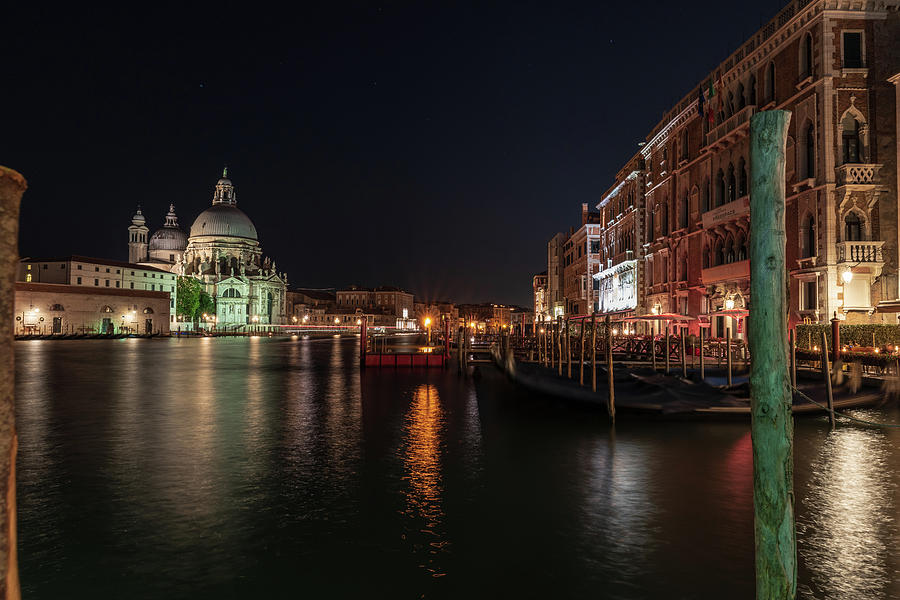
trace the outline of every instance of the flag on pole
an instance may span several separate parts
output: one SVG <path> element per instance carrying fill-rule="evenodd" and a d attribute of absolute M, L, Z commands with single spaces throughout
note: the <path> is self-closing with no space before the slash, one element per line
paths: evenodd
<path fill-rule="evenodd" d="M 698 111 L 701 121 L 704 117 L 704 97 L 703 90 L 701 85 L 698 91 Z"/>
<path fill-rule="evenodd" d="M 715 91 L 713 83 L 713 77 L 711 77 L 709 81 L 708 101 L 709 105 L 708 114 L 708 119 L 711 124 L 715 122 L 715 116 L 713 106 L 713 99 L 715 95 Z"/>

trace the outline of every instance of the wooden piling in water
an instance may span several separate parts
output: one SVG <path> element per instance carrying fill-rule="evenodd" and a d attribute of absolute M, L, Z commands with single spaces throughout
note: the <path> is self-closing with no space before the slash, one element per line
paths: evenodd
<path fill-rule="evenodd" d="M 572 356 L 571 345 L 570 324 L 569 317 L 566 317 L 565 322 L 565 344 L 566 358 L 567 378 L 572 379 Z"/>
<path fill-rule="evenodd" d="M 596 312 L 593 312 L 591 318 L 591 385 L 593 393 L 597 391 L 597 371 L 596 348 Z"/>
<path fill-rule="evenodd" d="M 731 336 L 731 328 L 726 326 L 726 347 L 725 351 L 726 355 L 727 383 L 728 387 L 732 385 L 732 359 Z"/>
<path fill-rule="evenodd" d="M 558 356 L 558 375 L 561 376 L 563 375 L 563 344 L 562 317 L 557 317 L 557 325 L 558 323 L 557 332 Z"/>
<path fill-rule="evenodd" d="M 787 365 L 787 318 L 785 243 L 785 148 L 790 111 L 762 111 L 750 119 L 750 195 L 753 199 L 753 209 L 750 213 L 750 275 L 751 298 L 748 337 L 754 352 L 750 375 L 753 461 L 756 595 L 757 600 L 793 600 L 797 593 L 797 552 L 794 516 L 793 467 L 793 428 L 790 381 Z"/>
<path fill-rule="evenodd" d="M 824 329 L 821 333 L 822 363 L 822 371 L 824 380 L 826 395 L 826 400 L 828 409 L 830 426 L 833 430 L 835 427 L 835 416 L 833 404 L 833 394 L 830 365 L 829 365 L 827 341 Z"/>
<path fill-rule="evenodd" d="M 583 317 L 581 320 L 581 324 L 579 340 L 580 345 L 579 362 L 579 384 L 584 387 L 584 360 L 585 340 L 585 336 L 584 327 L 585 321 Z"/>
<path fill-rule="evenodd" d="M 704 328 L 700 326 L 699 335 L 700 346 L 699 353 L 700 377 L 701 381 L 705 381 L 705 372 L 704 349 Z"/>
<path fill-rule="evenodd" d="M 666 321 L 665 346 L 665 351 L 664 349 L 665 356 L 665 374 L 668 375 L 670 370 L 670 338 L 669 323 Z"/>
<path fill-rule="evenodd" d="M 797 383 L 796 372 L 796 348 L 795 333 L 794 329 L 791 329 L 789 334 L 790 354 L 791 382 L 792 388 L 796 388 Z"/>
<path fill-rule="evenodd" d="M 654 373 L 657 371 L 657 360 L 655 342 L 656 342 L 655 335 L 651 332 L 650 339 L 650 343 L 652 358 L 652 365 Z"/>
<path fill-rule="evenodd" d="M 685 378 L 687 377 L 686 346 L 686 343 L 684 331 L 682 328 L 680 338 L 680 343 L 681 363 L 682 377 Z"/>
<path fill-rule="evenodd" d="M 613 354 L 612 344 L 611 321 L 608 314 L 605 319 L 606 333 L 606 360 L 608 387 L 608 411 L 612 424 L 615 424 L 615 398 L 614 377 Z"/>

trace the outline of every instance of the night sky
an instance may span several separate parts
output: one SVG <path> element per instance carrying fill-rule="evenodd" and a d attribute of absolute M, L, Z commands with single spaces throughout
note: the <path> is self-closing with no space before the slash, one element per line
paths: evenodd
<path fill-rule="evenodd" d="M 248 2 L 233 10 L 221 4 L 206 10 L 123 4 L 114 10 L 73 2 L 65 9 L 7 5 L 3 14 L 0 162 L 25 174 L 30 186 L 23 200 L 20 245 L 22 256 L 86 255 L 126 260 L 128 224 L 138 203 L 155 231 L 172 201 L 185 231 L 211 200 L 215 183 L 227 163 L 242 208 L 256 224 L 265 254 L 273 257 L 295 287 L 398 284 L 428 299 L 507 302 L 531 305 L 531 275 L 546 269 L 546 242 L 555 232 L 579 225 L 581 202 L 595 206 L 619 169 L 665 112 L 787 2 L 762 0 L 751 3 L 668 2 L 467 4 L 463 3 L 325 3 L 293 12 Z"/>

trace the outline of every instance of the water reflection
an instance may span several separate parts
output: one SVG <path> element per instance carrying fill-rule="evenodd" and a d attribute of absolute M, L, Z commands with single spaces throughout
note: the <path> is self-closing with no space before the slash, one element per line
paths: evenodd
<path fill-rule="evenodd" d="M 865 430 L 847 427 L 838 429 L 827 437 L 811 467 L 812 474 L 805 498 L 806 517 L 800 524 L 799 551 L 811 576 L 809 584 L 801 586 L 801 597 L 821 599 L 865 598 L 870 599 L 886 598 L 885 583 L 892 578 L 888 564 L 891 549 L 887 548 L 885 531 L 892 527 L 891 499 L 895 488 L 888 462 L 889 442 L 883 431 Z"/>
<path fill-rule="evenodd" d="M 424 541 L 419 542 L 414 534 L 413 544 L 416 553 L 426 552 L 425 563 L 420 565 L 437 578 L 445 574 L 436 564 L 436 556 L 449 545 L 441 529 L 443 516 L 442 501 L 443 489 L 440 460 L 441 435 L 443 427 L 443 415 L 439 396 L 436 386 L 424 384 L 415 388 L 409 410 L 405 419 L 404 434 L 406 445 L 404 456 L 404 479 L 408 484 L 404 515 L 419 522 L 419 533 L 426 535 Z"/>

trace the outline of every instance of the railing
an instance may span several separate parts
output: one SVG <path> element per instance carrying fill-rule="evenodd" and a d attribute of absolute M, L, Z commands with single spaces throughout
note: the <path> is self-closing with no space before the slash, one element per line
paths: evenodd
<path fill-rule="evenodd" d="M 874 185 L 878 177 L 878 173 L 883 165 L 879 164 L 870 164 L 852 163 L 842 165 L 836 168 L 838 185 Z"/>
<path fill-rule="evenodd" d="M 701 270 L 701 279 L 703 284 L 706 285 L 728 280 L 747 279 L 750 275 L 750 269 L 749 260 L 743 260 L 706 268 Z"/>
<path fill-rule="evenodd" d="M 885 242 L 883 241 L 850 241 L 838 243 L 839 257 L 839 262 L 872 263 L 883 262 L 883 257 L 882 248 Z"/>
<path fill-rule="evenodd" d="M 707 145 L 713 144 L 738 128 L 749 122 L 750 118 L 756 111 L 756 105 L 748 105 L 733 115 L 708 133 L 707 134 Z"/>

